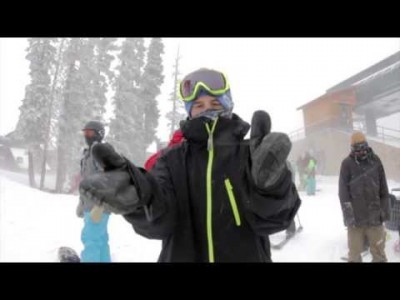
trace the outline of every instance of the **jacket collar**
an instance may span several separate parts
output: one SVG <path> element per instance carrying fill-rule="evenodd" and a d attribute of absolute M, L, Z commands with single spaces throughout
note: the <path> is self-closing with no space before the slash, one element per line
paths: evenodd
<path fill-rule="evenodd" d="M 250 125 L 235 114 L 233 114 L 231 119 L 224 117 L 219 117 L 216 126 L 213 137 L 215 142 L 219 144 L 232 143 L 236 143 L 242 140 L 249 130 L 250 129 Z M 184 136 L 189 142 L 200 143 L 206 143 L 209 137 L 206 127 L 206 123 L 210 121 L 206 118 L 202 118 L 200 117 L 182 122 L 181 127 Z"/>

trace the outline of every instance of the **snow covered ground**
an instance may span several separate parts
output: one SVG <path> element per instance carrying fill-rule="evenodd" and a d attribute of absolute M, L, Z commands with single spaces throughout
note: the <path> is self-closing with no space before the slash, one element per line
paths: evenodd
<path fill-rule="evenodd" d="M 320 175 L 317 179 L 317 192 L 315 196 L 307 196 L 305 192 L 300 191 L 300 196 L 302 200 L 302 205 L 299 211 L 300 222 L 304 229 L 296 236 L 281 250 L 272 250 L 272 257 L 274 261 L 279 262 L 341 262 L 340 256 L 347 256 L 347 233 L 346 228 L 343 223 L 343 219 L 338 197 L 338 176 L 329 177 Z M 400 262 L 400 254 L 394 252 L 394 244 L 398 239 L 398 231 L 387 231 L 386 254 L 390 262 Z M 271 243 L 281 240 L 285 233 L 278 233 L 270 237 Z M 390 188 L 400 187 L 400 184 L 389 180 L 388 184 Z M 371 261 L 372 258 L 369 254 L 363 261 Z M 297 224 L 299 220 L 296 218 Z"/>
<path fill-rule="evenodd" d="M 69 246 L 80 252 L 82 248 L 80 234 L 83 220 L 76 217 L 75 211 L 78 201 L 78 195 L 58 195 L 40 191 L 29 187 L 21 174 L 0 171 L 0 262 L 55 262 L 57 250 L 59 246 Z M 113 215 L 110 219 L 109 224 L 110 244 L 112 260 L 116 262 L 152 262 L 157 260 L 161 246 L 161 242 L 157 240 L 149 240 L 138 235 L 134 232 L 130 224 L 121 217 Z"/>
<path fill-rule="evenodd" d="M 83 221 L 75 216 L 75 210 L 78 199 L 76 195 L 57 195 L 40 191 L 29 187 L 21 174 L 0 171 L 0 262 L 55 262 L 56 251 L 59 246 L 70 246 L 81 252 L 80 233 Z M 342 215 L 337 195 L 337 177 L 319 177 L 317 184 L 318 191 L 316 196 L 308 196 L 300 192 L 303 203 L 299 213 L 300 220 L 304 229 L 296 236 L 281 250 L 272 250 L 272 257 L 274 262 L 342 262 L 340 257 L 347 254 L 346 232 L 342 219 Z M 136 234 L 128 223 L 121 217 L 113 215 L 110 219 L 109 227 L 111 255 L 114 262 L 156 262 L 162 242 L 155 240 L 149 240 Z M 387 255 L 390 262 L 400 262 L 400 254 L 394 252 L 393 245 L 398 238 L 398 232 L 388 231 L 388 240 L 386 246 Z M 283 232 L 271 236 L 271 243 L 275 243 L 285 236 Z M 388 181 L 391 188 L 400 187 L 399 183 Z M 371 257 L 367 256 L 364 261 L 370 261 Z"/>

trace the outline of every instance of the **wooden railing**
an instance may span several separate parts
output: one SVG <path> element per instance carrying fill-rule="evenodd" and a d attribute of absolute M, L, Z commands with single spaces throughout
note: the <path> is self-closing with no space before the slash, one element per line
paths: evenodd
<path fill-rule="evenodd" d="M 391 142 L 400 143 L 400 130 L 381 126 L 377 126 L 377 135 L 375 136 L 368 135 L 365 128 L 360 125 L 357 125 L 357 123 L 353 123 L 353 130 L 358 130 L 364 132 L 368 137 L 381 142 L 385 144 L 389 144 Z M 307 128 L 307 132 L 319 132 L 324 130 L 333 128 L 340 131 L 350 133 L 352 132 L 339 127 L 338 120 L 334 119 L 330 120 L 325 120 L 311 124 Z M 288 134 L 291 140 L 294 141 L 300 140 L 306 137 L 306 132 L 305 128 L 300 128 L 293 131 Z"/>

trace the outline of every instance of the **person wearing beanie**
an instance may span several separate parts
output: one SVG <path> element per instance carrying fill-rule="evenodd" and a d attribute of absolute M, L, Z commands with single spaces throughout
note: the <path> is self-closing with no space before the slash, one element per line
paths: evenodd
<path fill-rule="evenodd" d="M 97 204 L 87 197 L 82 193 L 80 193 L 79 202 L 77 209 L 77 216 L 84 219 L 84 225 L 81 234 L 81 240 L 84 246 L 81 255 L 81 262 L 111 262 L 109 245 L 108 243 L 109 239 L 107 226 L 110 214 L 110 211 L 104 209 L 104 205 Z M 91 175 L 103 172 L 103 167 L 93 156 L 92 152 L 94 145 L 102 143 L 105 133 L 104 125 L 98 121 L 90 121 L 85 124 L 82 130 L 85 141 L 88 147 L 84 149 L 80 165 L 80 180 L 83 180 Z"/>
<path fill-rule="evenodd" d="M 80 190 L 97 202 L 109 208 L 114 213 L 123 215 L 137 233 L 150 239 L 162 239 L 162 247 L 158 262 L 271 262 L 268 235 L 287 229 L 296 215 L 301 202 L 286 162 L 291 146 L 291 142 L 286 134 L 271 131 L 271 119 L 265 111 L 256 111 L 252 117 L 250 139 L 243 139 L 250 129 L 250 125 L 233 112 L 234 103 L 229 83 L 226 76 L 219 71 L 208 69 L 199 69 L 185 76 L 180 84 L 180 98 L 184 101 L 188 118 L 179 125 L 184 139 L 159 155 L 155 163 L 148 171 L 133 164 L 126 158 L 123 166 L 108 164 L 109 170 L 104 174 L 83 180 L 80 185 Z M 108 147 L 110 156 L 118 154 Z M 106 145 L 100 144 L 94 147 L 106 149 Z M 119 176 L 120 180 L 112 179 Z"/>
<path fill-rule="evenodd" d="M 351 144 L 352 146 L 358 144 L 360 144 L 366 142 L 366 138 L 365 136 L 362 132 L 358 131 L 355 131 L 351 136 Z"/>
<path fill-rule="evenodd" d="M 365 135 L 361 132 L 357 131 L 352 134 L 350 139 L 351 147 L 350 154 L 342 161 L 340 170 L 339 183 L 339 197 L 344 219 L 344 223 L 347 228 L 348 234 L 348 254 L 349 262 L 362 262 L 361 254 L 364 250 L 364 238 L 368 242 L 373 259 L 373 262 L 386 262 L 385 245 L 386 234 L 383 226 L 383 222 L 389 220 L 389 193 L 384 168 L 380 159 L 368 144 Z"/>

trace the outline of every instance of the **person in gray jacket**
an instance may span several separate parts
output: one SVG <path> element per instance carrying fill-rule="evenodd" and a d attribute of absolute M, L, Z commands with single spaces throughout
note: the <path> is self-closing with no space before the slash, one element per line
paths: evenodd
<path fill-rule="evenodd" d="M 81 235 L 81 240 L 84 246 L 84 248 L 81 254 L 81 262 L 111 262 L 110 251 L 108 241 L 109 238 L 107 229 L 110 212 L 104 209 L 104 207 L 100 205 L 96 205 L 93 201 L 81 193 L 80 192 L 79 203 L 77 209 L 77 215 L 85 220 Z M 84 149 L 81 161 L 81 171 L 80 176 L 82 180 L 93 174 L 103 172 L 103 166 L 93 158 L 92 151 L 92 147 L 97 144 L 102 142 L 105 134 L 104 126 L 101 122 L 95 121 L 91 121 L 86 124 L 82 130 L 88 148 Z"/>

